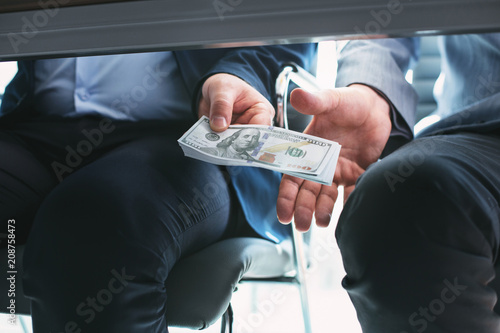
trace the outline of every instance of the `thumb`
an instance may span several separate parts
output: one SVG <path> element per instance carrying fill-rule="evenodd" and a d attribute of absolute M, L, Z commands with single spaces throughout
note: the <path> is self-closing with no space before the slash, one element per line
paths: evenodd
<path fill-rule="evenodd" d="M 338 106 L 340 99 L 340 95 L 338 91 L 334 89 L 326 89 L 314 92 L 310 92 L 300 88 L 297 88 L 292 91 L 290 95 L 290 100 L 291 104 L 295 109 L 301 113 L 309 115 L 317 115 L 325 112 L 330 111 Z"/>
<path fill-rule="evenodd" d="M 202 99 L 200 103 L 200 112 L 208 116 L 210 120 L 211 129 L 218 132 L 226 130 L 231 122 L 235 97 L 233 91 L 221 89 L 221 81 L 209 78 L 202 87 Z"/>
<path fill-rule="evenodd" d="M 210 108 L 209 113 L 210 125 L 213 131 L 223 131 L 227 129 L 231 121 L 233 110 L 233 105 L 234 103 L 231 97 L 224 94 L 217 94 L 210 98 Z"/>
<path fill-rule="evenodd" d="M 361 84 L 354 84 L 347 87 L 336 88 L 332 89 L 324 89 L 317 92 L 310 92 L 300 89 L 296 89 L 292 92 L 290 97 L 292 106 L 298 111 L 304 114 L 312 115 L 327 114 L 334 115 L 334 120 L 337 125 L 342 126 L 356 126 L 364 122 L 366 117 L 369 116 L 371 110 L 375 110 L 380 111 L 387 115 L 389 114 L 389 105 L 383 97 L 382 97 L 371 88 Z"/>

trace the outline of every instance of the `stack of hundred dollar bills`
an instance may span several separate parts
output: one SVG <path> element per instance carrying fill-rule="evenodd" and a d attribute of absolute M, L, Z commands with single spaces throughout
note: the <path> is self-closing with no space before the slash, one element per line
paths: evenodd
<path fill-rule="evenodd" d="M 317 137 L 273 126 L 251 125 L 232 125 L 226 130 L 222 132 L 215 132 L 211 130 L 208 118 L 204 116 L 197 121 L 178 141 L 186 156 L 219 165 L 261 167 L 297 177 L 327 185 L 332 184 L 334 174 L 341 146 L 335 142 Z"/>

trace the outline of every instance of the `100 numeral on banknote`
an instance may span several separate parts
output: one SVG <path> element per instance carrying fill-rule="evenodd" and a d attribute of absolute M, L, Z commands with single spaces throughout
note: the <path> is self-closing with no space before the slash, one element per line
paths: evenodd
<path fill-rule="evenodd" d="M 332 141 L 301 133 L 270 126 L 248 125 L 232 125 L 224 132 L 215 132 L 210 129 L 208 117 L 201 117 L 178 141 L 186 156 L 194 158 L 218 165 L 246 166 L 266 168 L 324 184 L 331 184 L 341 146 Z"/>

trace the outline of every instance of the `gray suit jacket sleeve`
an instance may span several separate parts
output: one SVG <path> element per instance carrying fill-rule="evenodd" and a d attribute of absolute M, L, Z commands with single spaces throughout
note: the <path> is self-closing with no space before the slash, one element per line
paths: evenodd
<path fill-rule="evenodd" d="M 340 52 L 336 86 L 343 87 L 356 83 L 364 84 L 373 88 L 391 103 L 393 128 L 390 136 L 402 136 L 408 139 L 413 138 L 413 127 L 415 123 L 415 114 L 418 97 L 414 89 L 405 79 L 405 73 L 418 61 L 419 38 L 402 38 L 397 39 L 360 40 L 348 42 Z"/>

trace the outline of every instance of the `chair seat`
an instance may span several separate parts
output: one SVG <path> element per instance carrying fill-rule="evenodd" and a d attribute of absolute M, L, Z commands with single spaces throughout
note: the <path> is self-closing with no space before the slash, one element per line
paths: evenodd
<path fill-rule="evenodd" d="M 228 307 L 233 293 L 239 281 L 243 278 L 267 278 L 280 277 L 292 270 L 292 256 L 286 243 L 278 245 L 264 239 L 243 237 L 229 239 L 218 242 L 194 254 L 179 261 L 170 272 L 166 285 L 167 291 L 167 315 L 169 326 L 182 327 L 199 330 L 208 327 L 217 321 L 224 313 Z"/>

